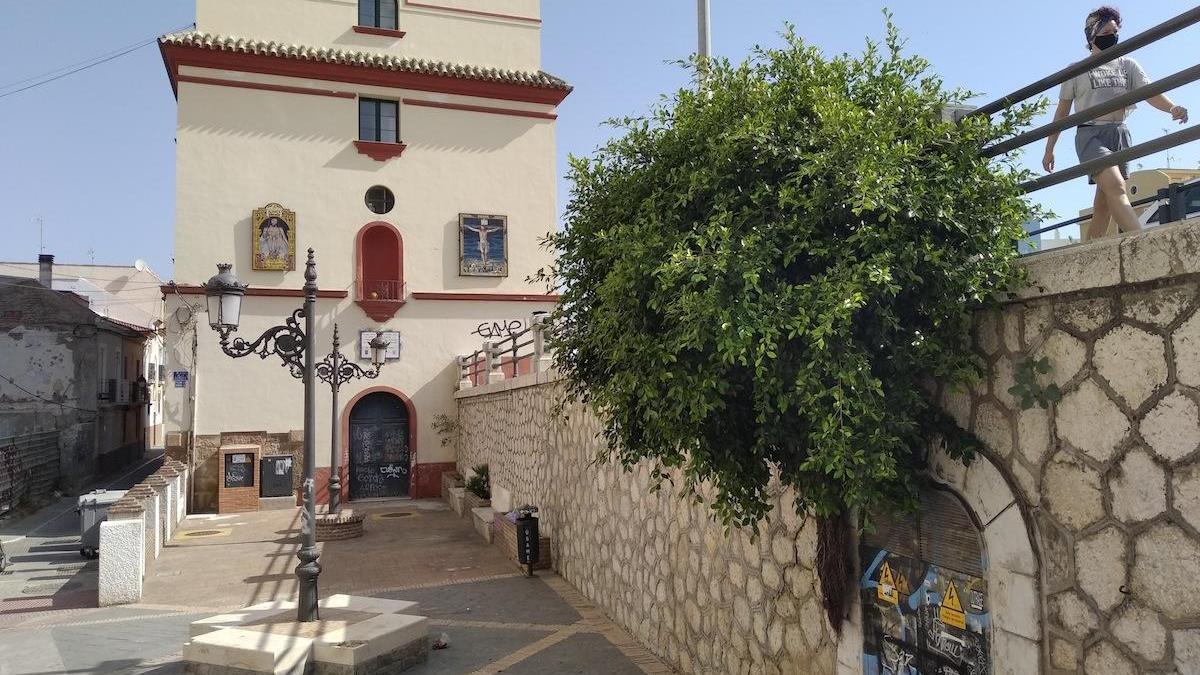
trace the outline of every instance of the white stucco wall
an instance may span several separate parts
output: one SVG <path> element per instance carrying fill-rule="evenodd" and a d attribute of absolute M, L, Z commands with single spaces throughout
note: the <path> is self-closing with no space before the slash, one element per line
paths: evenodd
<path fill-rule="evenodd" d="M 407 34 L 400 39 L 355 33 L 352 29 L 358 21 L 358 1 L 353 0 L 197 0 L 197 29 L 206 32 L 311 46 L 360 51 L 374 51 L 431 60 L 534 71 L 540 68 L 540 25 L 539 21 L 487 16 L 454 11 L 453 8 L 535 19 L 540 17 L 539 0 L 432 0 L 413 6 L 398 0 L 398 28 Z"/>

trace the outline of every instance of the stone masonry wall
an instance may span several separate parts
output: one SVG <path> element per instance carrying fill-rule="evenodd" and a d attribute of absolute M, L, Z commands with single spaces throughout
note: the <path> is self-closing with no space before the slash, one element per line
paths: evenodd
<path fill-rule="evenodd" d="M 1032 284 L 1018 300 L 978 317 L 972 343 L 987 366 L 987 377 L 968 391 L 938 390 L 943 407 L 987 445 L 979 471 L 935 460 L 932 476 L 963 493 L 986 529 L 1011 534 L 988 543 L 995 624 L 1041 640 L 994 642 L 993 673 L 1200 673 L 1200 227 L 1194 222 L 1030 256 L 1026 261 Z M 686 673 L 854 673 L 860 645 L 837 645 L 823 616 L 813 570 L 815 524 L 795 516 L 784 493 L 761 537 L 752 541 L 744 532 L 723 533 L 704 508 L 667 492 L 649 493 L 647 469 L 631 472 L 590 462 L 602 449 L 597 418 L 577 407 L 553 417 L 560 384 L 546 372 L 459 392 L 459 470 L 488 462 L 494 484 L 511 489 L 514 502 L 539 504 L 559 572 L 656 653 Z M 1040 381 L 1060 385 L 1064 397 L 1048 409 L 1021 410 L 1009 390 L 1019 363 L 1046 356 L 1052 369 Z M 1015 495 L 1023 527 L 990 528 L 1003 509 L 990 514 L 988 504 L 999 493 Z M 1034 567 L 1036 589 L 1027 602 L 1001 571 Z M 1032 541 L 1033 565 L 1013 563 Z M 861 641 L 861 632 L 847 630 L 844 639 Z"/>
<path fill-rule="evenodd" d="M 708 507 L 679 499 L 668 490 L 650 494 L 648 468 L 630 474 L 615 466 L 590 463 L 600 447 L 598 419 L 580 408 L 568 409 L 565 421 L 551 415 L 560 388 L 543 375 L 546 383 L 460 400 L 459 470 L 465 472 L 476 463 L 489 463 L 493 484 L 512 490 L 513 505 L 529 502 L 539 505 L 543 533 L 551 538 L 556 570 L 655 653 L 685 673 L 834 673 L 834 639 L 824 616 L 812 567 L 815 556 L 815 522 L 795 516 L 789 495 L 780 490 L 771 522 L 755 541 L 738 529 L 727 534 L 708 517 Z"/>

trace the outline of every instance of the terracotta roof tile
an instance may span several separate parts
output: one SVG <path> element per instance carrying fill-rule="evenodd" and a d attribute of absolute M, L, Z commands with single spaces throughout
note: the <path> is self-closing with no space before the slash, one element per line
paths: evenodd
<path fill-rule="evenodd" d="M 548 89 L 571 90 L 571 86 L 564 80 L 543 71 L 530 72 L 425 60 L 378 53 L 313 47 L 214 34 L 189 30 L 165 35 L 159 40 L 164 44 L 278 57 L 298 60 L 362 66 L 396 71 L 438 75 L 453 78 L 516 84 Z"/>

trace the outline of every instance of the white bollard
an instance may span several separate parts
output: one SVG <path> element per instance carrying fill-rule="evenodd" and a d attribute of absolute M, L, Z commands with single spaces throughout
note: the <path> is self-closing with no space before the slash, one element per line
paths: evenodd
<path fill-rule="evenodd" d="M 98 588 L 99 607 L 137 602 L 141 599 L 144 571 L 145 523 L 142 517 L 119 520 L 106 520 L 100 524 L 100 548 Z"/>

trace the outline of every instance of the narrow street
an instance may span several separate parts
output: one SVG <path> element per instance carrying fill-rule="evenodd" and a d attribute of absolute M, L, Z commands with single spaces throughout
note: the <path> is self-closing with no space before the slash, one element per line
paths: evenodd
<path fill-rule="evenodd" d="M 79 517 L 75 510 L 78 502 L 76 494 L 63 497 L 16 521 L 0 521 L 0 539 L 11 565 L 0 577 L 0 629 L 15 627 L 34 613 L 75 610 L 96 607 L 98 561 L 84 558 L 80 555 Z M 162 450 L 150 450 L 150 456 L 114 477 L 101 480 L 94 488 L 117 490 L 128 489 L 159 468 L 163 459 Z"/>

